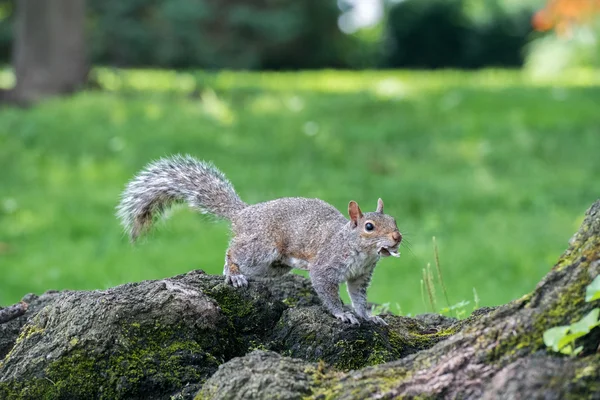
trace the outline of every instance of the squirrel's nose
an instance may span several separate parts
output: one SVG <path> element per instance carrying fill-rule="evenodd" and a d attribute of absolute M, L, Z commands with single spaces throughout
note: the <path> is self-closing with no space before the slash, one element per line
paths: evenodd
<path fill-rule="evenodd" d="M 400 242 L 402 238 L 402 235 L 397 231 L 396 231 L 392 233 L 392 239 L 398 242 Z"/>

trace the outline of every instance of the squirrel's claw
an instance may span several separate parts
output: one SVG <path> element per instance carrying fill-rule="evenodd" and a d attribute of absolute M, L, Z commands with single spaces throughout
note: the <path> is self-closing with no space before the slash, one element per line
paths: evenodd
<path fill-rule="evenodd" d="M 238 275 L 227 275 L 225 281 L 233 286 L 237 288 L 243 287 L 247 287 L 248 286 L 248 282 L 245 276 L 240 274 L 236 274 Z"/>
<path fill-rule="evenodd" d="M 367 318 L 370 321 L 376 324 L 386 326 L 389 324 L 379 316 L 371 316 Z"/>
<path fill-rule="evenodd" d="M 350 312 L 344 312 L 333 315 L 335 316 L 335 317 L 343 322 L 349 323 L 353 325 L 358 325 L 360 324 L 358 320 L 354 314 Z"/>

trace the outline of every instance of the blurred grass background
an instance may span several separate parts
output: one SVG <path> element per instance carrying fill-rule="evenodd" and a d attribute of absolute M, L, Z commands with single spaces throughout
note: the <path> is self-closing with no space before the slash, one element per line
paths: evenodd
<path fill-rule="evenodd" d="M 374 210 L 378 196 L 384 199 L 387 212 L 395 216 L 411 248 L 403 248 L 401 259 L 384 259 L 377 267 L 369 293 L 370 301 L 399 305 L 403 314 L 428 311 L 420 296 L 421 268 L 433 261 L 432 236 L 436 236 L 451 303 L 473 299 L 473 287 L 478 291 L 481 306 L 505 303 L 530 291 L 557 259 L 580 222 L 587 207 L 598 198 L 600 167 L 600 76 L 595 71 L 579 71 L 550 82 L 528 80 L 521 71 L 485 70 L 476 72 L 324 71 L 294 73 L 258 72 L 190 72 L 95 69 L 99 90 L 87 90 L 66 98 L 52 99 L 29 109 L 3 108 L 0 120 L 0 306 L 15 302 L 28 292 L 40 293 L 49 289 L 100 289 L 127 282 L 166 277 L 200 268 L 212 274 L 221 274 L 229 227 L 180 207 L 136 246 L 129 245 L 113 213 L 124 184 L 149 161 L 178 152 L 213 161 L 230 178 L 243 200 L 252 203 L 285 196 L 319 197 L 345 212 L 349 200 L 356 199 L 364 210 Z M 0 86 L 10 86 L 11 73 L 0 74 Z"/>

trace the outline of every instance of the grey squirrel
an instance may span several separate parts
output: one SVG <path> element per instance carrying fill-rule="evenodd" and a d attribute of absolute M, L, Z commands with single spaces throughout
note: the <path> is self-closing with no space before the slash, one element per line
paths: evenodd
<path fill-rule="evenodd" d="M 211 163 L 198 160 L 190 156 L 174 156 L 151 163 L 129 182 L 121 197 L 117 213 L 132 241 L 150 227 L 154 217 L 162 214 L 173 202 L 185 202 L 198 211 L 215 215 L 230 220 L 233 236 L 226 252 L 224 271 L 225 281 L 235 287 L 248 286 L 247 277 L 277 277 L 287 273 L 293 268 L 308 269 L 313 287 L 328 310 L 339 320 L 359 325 L 359 319 L 386 325 L 380 317 L 371 315 L 367 305 L 366 292 L 374 269 L 380 257 L 399 256 L 398 250 L 402 237 L 394 218 L 385 214 L 383 201 L 378 199 L 376 211 L 363 213 L 355 201 L 348 202 L 349 221 L 337 209 L 322 200 L 305 198 L 281 198 L 252 205 L 248 205 L 241 200 L 224 174 Z M 345 312 L 339 294 L 339 285 L 346 281 L 354 312 Z"/>

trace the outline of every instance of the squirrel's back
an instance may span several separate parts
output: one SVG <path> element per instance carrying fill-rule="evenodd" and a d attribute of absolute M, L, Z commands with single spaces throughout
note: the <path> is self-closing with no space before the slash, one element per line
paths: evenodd
<path fill-rule="evenodd" d="M 347 219 L 333 206 L 319 199 L 292 197 L 287 198 L 280 198 L 248 206 L 241 210 L 231 219 L 234 236 L 263 236 L 259 240 L 272 240 L 280 252 L 304 259 L 310 259 L 314 257 L 324 242 L 328 241 L 348 223 Z"/>

